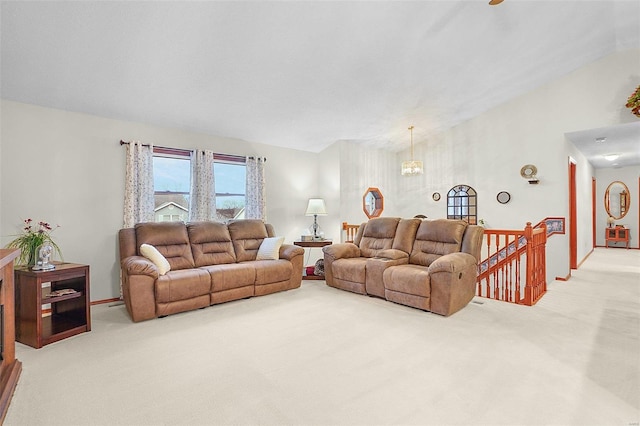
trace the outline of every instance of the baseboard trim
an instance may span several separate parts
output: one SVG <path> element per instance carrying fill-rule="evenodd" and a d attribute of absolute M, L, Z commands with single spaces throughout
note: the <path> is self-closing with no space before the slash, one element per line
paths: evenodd
<path fill-rule="evenodd" d="M 571 277 L 571 272 L 569 272 L 569 274 L 565 277 L 555 277 L 555 280 L 562 281 L 568 281 Z"/>
<path fill-rule="evenodd" d="M 579 269 L 589 256 L 593 253 L 594 249 L 592 249 L 581 261 L 578 265 L 578 269 Z"/>
<path fill-rule="evenodd" d="M 111 298 L 109 299 L 104 299 L 95 301 L 91 301 L 91 305 L 96 305 L 110 303 L 121 301 L 123 300 L 119 298 Z"/>

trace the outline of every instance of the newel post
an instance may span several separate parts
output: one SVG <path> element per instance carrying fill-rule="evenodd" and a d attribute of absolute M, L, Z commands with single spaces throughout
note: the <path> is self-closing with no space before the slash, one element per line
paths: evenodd
<path fill-rule="evenodd" d="M 530 222 L 527 222 L 524 231 L 524 235 L 526 239 L 526 277 L 524 293 L 524 299 L 523 303 L 528 306 L 531 306 L 533 301 L 532 288 L 534 274 L 535 260 L 533 238 L 533 229 Z"/>

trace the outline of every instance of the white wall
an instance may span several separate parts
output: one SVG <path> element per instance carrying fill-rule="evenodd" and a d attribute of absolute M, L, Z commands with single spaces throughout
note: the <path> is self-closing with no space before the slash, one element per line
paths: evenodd
<path fill-rule="evenodd" d="M 614 54 L 480 115 L 447 131 L 432 136 L 425 140 L 414 140 L 414 158 L 424 161 L 425 175 L 402 178 L 399 171 L 400 163 L 411 156 L 408 149 L 398 153 L 388 167 L 384 182 L 385 208 L 384 215 L 410 217 L 421 212 L 431 218 L 446 217 L 446 193 L 456 184 L 468 184 L 478 193 L 478 217 L 484 219 L 490 228 L 523 229 L 527 222 L 536 223 L 546 217 L 568 217 L 568 162 L 570 157 L 576 161 L 578 205 L 578 262 L 586 257 L 593 247 L 591 221 L 591 179 L 594 169 L 563 135 L 568 132 L 618 124 L 636 119 L 624 106 L 629 93 L 636 87 L 639 79 L 640 50 L 631 50 Z M 348 206 L 345 217 L 351 224 L 358 221 L 352 216 L 361 205 L 361 191 L 376 184 L 376 169 L 383 167 L 380 163 L 367 165 L 367 152 L 362 148 L 351 146 L 341 158 L 341 189 L 344 203 Z M 553 236 L 548 243 L 548 280 L 569 275 L 568 219 L 567 234 Z M 527 163 L 538 167 L 539 185 L 531 185 L 520 176 L 520 168 Z M 503 206 L 495 200 L 500 190 L 511 193 L 511 201 Z M 437 203 L 431 199 L 432 192 L 439 192 L 443 197 Z M 405 124 L 420 127 L 420 122 L 415 121 Z M 392 195 L 388 203 L 387 194 Z"/>
<path fill-rule="evenodd" d="M 22 220 L 28 217 L 62 225 L 53 235 L 63 252 L 65 261 L 90 264 L 91 270 L 91 300 L 102 300 L 117 297 L 119 293 L 119 270 L 117 242 L 117 232 L 122 226 L 124 187 L 125 148 L 118 144 L 121 139 L 134 139 L 160 146 L 183 148 L 205 148 L 227 154 L 266 156 L 267 206 L 267 219 L 289 243 L 298 238 L 308 221 L 304 214 L 307 198 L 318 192 L 315 170 L 316 154 L 230 139 L 69 112 L 3 100 L 1 105 L 2 151 L 0 166 L 1 185 L 0 228 L 3 234 L 0 243 L 3 247 L 12 238 L 8 235 L 18 233 Z"/>
<path fill-rule="evenodd" d="M 121 227 L 124 190 L 124 148 L 117 143 L 121 139 L 133 139 L 176 148 L 205 148 L 229 154 L 267 156 L 267 219 L 290 242 L 298 238 L 311 222 L 304 214 L 308 197 L 324 197 L 330 214 L 319 219 L 327 237 L 340 241 L 340 222 L 359 223 L 366 220 L 362 207 L 362 196 L 368 187 L 379 187 L 384 197 L 384 215 L 410 217 L 422 213 L 432 218 L 446 216 L 446 193 L 455 184 L 468 184 L 477 191 L 479 215 L 493 228 L 523 228 L 527 220 L 535 223 L 547 216 L 568 216 L 568 158 L 576 159 L 578 179 L 578 261 L 587 256 L 592 246 L 591 216 L 591 166 L 563 135 L 568 132 L 618 124 L 635 119 L 623 105 L 639 79 L 640 50 L 633 50 L 612 55 L 424 141 L 416 140 L 415 157 L 424 161 L 426 170 L 424 176 L 400 177 L 400 162 L 410 157 L 408 150 L 396 154 L 346 141 L 336 143 L 319 154 L 314 154 L 228 138 L 211 136 L 17 103 L 3 100 L 1 104 L 0 225 L 2 246 L 9 241 L 8 234 L 16 232 L 25 216 L 60 224 L 55 236 L 65 255 L 65 260 L 90 264 L 92 269 L 92 301 L 118 296 L 117 230 Z M 555 235 L 548 241 L 548 280 L 569 275 L 567 235 Z M 529 185 L 519 174 L 520 168 L 530 162 L 538 167 L 539 185 Z M 509 191 L 513 199 L 506 205 L 498 204 L 494 196 L 500 191 Z M 436 190 L 443 198 L 437 203 L 430 198 Z"/>
<path fill-rule="evenodd" d="M 619 181 L 624 183 L 628 187 L 630 196 L 630 205 L 627 214 L 621 219 L 615 221 L 615 224 L 622 225 L 630 229 L 630 247 L 635 248 L 640 248 L 640 231 L 639 227 L 640 193 L 638 182 L 640 178 L 640 166 L 629 166 L 631 167 L 615 168 L 597 169 L 595 174 L 596 180 L 596 242 L 597 246 L 605 246 L 605 228 L 608 226 L 606 221 L 608 216 L 605 209 L 604 200 L 605 193 L 609 184 L 615 181 Z M 622 244 L 618 242 L 618 247 Z"/>
<path fill-rule="evenodd" d="M 358 224 L 368 220 L 363 210 L 363 197 L 368 188 L 373 187 L 379 189 L 383 197 L 383 216 L 398 216 L 402 213 L 398 202 L 399 198 L 396 192 L 396 174 L 400 174 L 400 163 L 396 164 L 395 155 L 388 151 L 380 149 L 370 149 L 361 144 L 345 141 L 338 142 L 340 149 L 340 170 L 341 184 L 340 191 L 342 203 L 341 220 L 353 224 Z"/>

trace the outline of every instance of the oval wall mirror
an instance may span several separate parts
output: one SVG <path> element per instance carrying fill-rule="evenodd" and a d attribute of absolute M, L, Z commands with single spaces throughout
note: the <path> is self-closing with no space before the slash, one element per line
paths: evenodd
<path fill-rule="evenodd" d="M 383 210 L 383 196 L 378 188 L 371 187 L 366 190 L 363 196 L 363 210 L 365 214 L 368 218 L 372 218 L 379 217 Z"/>
<path fill-rule="evenodd" d="M 605 193 L 604 200 L 605 207 L 607 214 L 617 220 L 621 219 L 627 214 L 630 203 L 630 194 L 626 185 L 620 181 L 612 181 L 607 188 Z"/>

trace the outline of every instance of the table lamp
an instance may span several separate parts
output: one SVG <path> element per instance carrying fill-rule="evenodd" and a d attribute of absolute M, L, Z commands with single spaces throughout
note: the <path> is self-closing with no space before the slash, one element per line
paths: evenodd
<path fill-rule="evenodd" d="M 319 198 L 312 198 L 308 200 L 308 204 L 305 215 L 308 216 L 314 216 L 313 231 L 313 236 L 314 240 L 321 240 L 317 233 L 318 229 L 317 216 L 323 216 L 327 215 L 325 203 L 323 199 Z"/>

